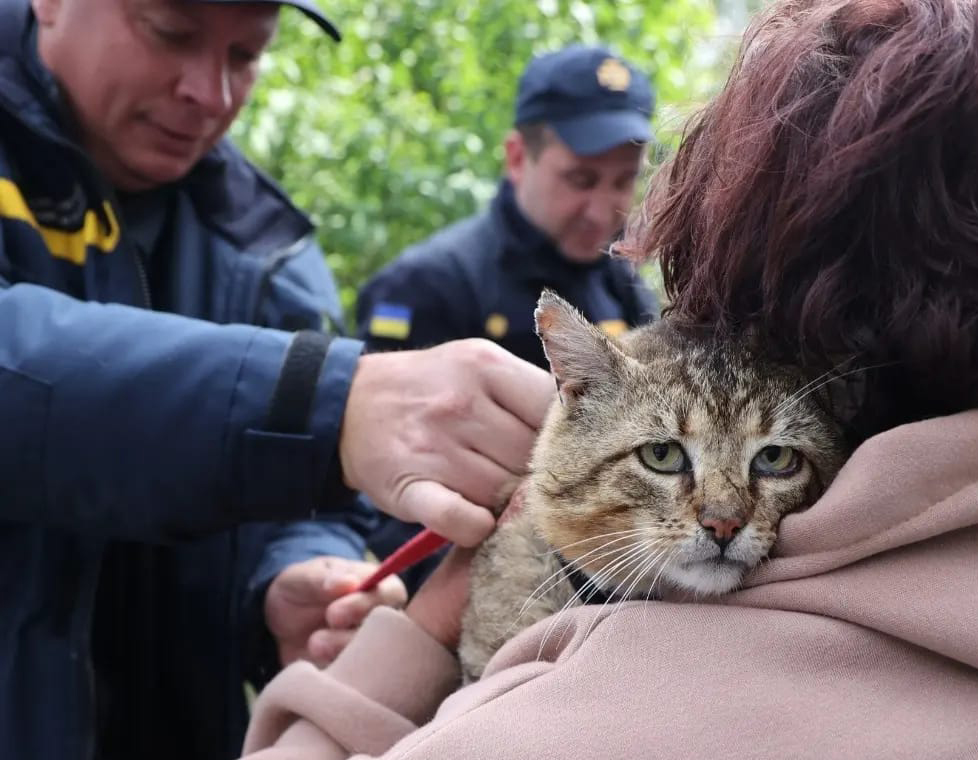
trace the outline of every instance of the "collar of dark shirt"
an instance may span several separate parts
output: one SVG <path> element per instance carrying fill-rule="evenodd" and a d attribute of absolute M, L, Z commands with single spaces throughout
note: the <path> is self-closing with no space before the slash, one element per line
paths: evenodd
<path fill-rule="evenodd" d="M 555 285 L 576 280 L 586 273 L 605 267 L 609 259 L 605 255 L 594 262 L 580 263 L 568 260 L 547 235 L 526 218 L 517 204 L 513 184 L 504 178 L 500 184 L 498 192 L 492 203 L 490 211 L 493 221 L 503 240 L 503 263 L 511 274 L 527 280 Z"/>
<path fill-rule="evenodd" d="M 153 256 L 162 236 L 169 214 L 172 188 L 165 186 L 138 193 L 117 193 L 127 231 L 138 247 L 144 263 L 148 263 Z"/>

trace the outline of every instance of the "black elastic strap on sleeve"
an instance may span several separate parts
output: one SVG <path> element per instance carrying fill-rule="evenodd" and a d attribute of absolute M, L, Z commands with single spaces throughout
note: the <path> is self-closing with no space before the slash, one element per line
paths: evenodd
<path fill-rule="evenodd" d="M 283 366 L 273 394 L 266 423 L 266 430 L 276 433 L 298 435 L 307 432 L 318 380 L 332 338 L 326 334 L 310 330 L 305 330 L 296 333 L 287 352 Z"/>

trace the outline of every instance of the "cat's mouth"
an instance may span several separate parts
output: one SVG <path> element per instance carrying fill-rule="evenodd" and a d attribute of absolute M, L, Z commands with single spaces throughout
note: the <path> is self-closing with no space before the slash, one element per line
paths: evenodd
<path fill-rule="evenodd" d="M 743 577 L 748 569 L 748 563 L 722 554 L 715 554 L 714 556 L 691 559 L 677 563 L 668 574 L 671 581 L 680 587 L 699 593 L 714 595 L 727 592 L 739 586 Z"/>
<path fill-rule="evenodd" d="M 695 567 L 710 566 L 721 568 L 739 569 L 741 572 L 747 569 L 747 564 L 743 561 L 731 558 L 723 554 L 719 554 L 709 558 L 690 560 L 679 565 L 686 570 L 691 569 Z"/>

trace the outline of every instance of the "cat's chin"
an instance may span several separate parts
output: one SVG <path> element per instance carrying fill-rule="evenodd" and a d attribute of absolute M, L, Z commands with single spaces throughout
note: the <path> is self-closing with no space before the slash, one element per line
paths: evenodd
<path fill-rule="evenodd" d="M 705 595 L 718 595 L 731 591 L 739 586 L 747 568 L 740 562 L 712 559 L 689 562 L 670 567 L 666 573 L 675 585 L 686 590 Z"/>

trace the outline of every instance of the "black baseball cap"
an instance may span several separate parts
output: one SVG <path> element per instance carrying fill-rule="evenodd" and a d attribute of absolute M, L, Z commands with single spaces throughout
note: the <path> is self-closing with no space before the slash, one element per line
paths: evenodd
<path fill-rule="evenodd" d="M 531 60 L 520 79 L 516 101 L 515 126 L 542 122 L 553 128 L 563 142 L 577 155 L 596 155 L 628 142 L 647 143 L 651 140 L 650 120 L 654 106 L 654 94 L 648 78 L 628 62 L 603 47 L 571 46 L 558 51 L 541 55 Z"/>
<path fill-rule="evenodd" d="M 328 34 L 337 41 L 341 41 L 341 35 L 336 27 L 322 12 L 313 0 L 191 0 L 197 2 L 205 2 L 214 4 L 223 3 L 234 3 L 255 2 L 291 6 L 301 11 L 315 22 Z"/>

